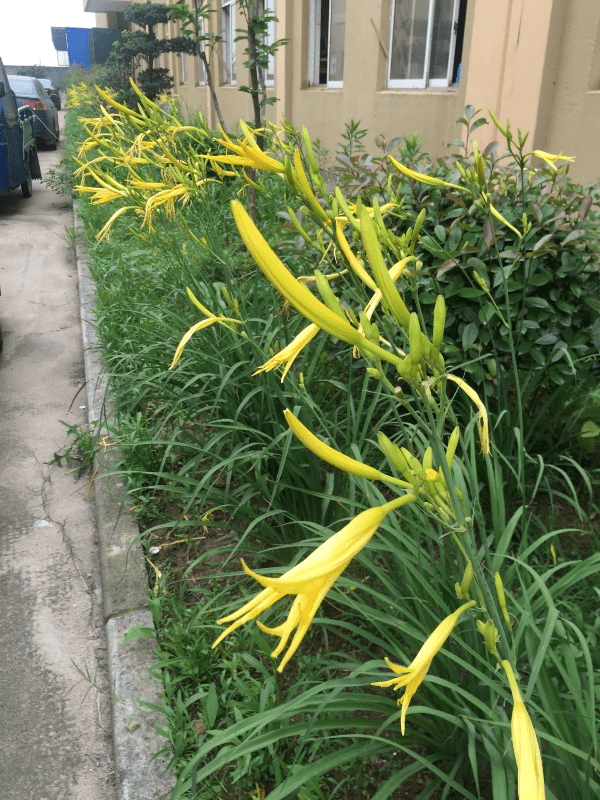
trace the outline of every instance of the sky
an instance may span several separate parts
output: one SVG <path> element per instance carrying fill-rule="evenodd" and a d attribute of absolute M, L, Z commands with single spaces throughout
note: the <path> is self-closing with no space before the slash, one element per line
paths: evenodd
<path fill-rule="evenodd" d="M 95 13 L 83 13 L 84 0 L 0 0 L 1 11 L 0 16 L 0 57 L 4 64 L 23 66 L 37 64 L 44 66 L 58 66 L 57 53 L 53 46 L 51 38 L 51 27 L 74 27 L 91 28 L 95 26 Z"/>

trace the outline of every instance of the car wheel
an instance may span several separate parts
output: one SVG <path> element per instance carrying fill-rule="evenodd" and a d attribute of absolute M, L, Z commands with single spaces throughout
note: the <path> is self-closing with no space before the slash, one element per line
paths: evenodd
<path fill-rule="evenodd" d="M 60 134 L 58 123 L 55 123 L 53 132 L 52 136 L 53 138 L 49 141 L 48 141 L 46 145 L 47 149 L 52 150 L 56 150 L 59 138 L 59 132 Z"/>
<path fill-rule="evenodd" d="M 21 185 L 22 194 L 24 198 L 28 198 L 32 196 L 32 181 L 31 166 L 30 157 L 28 157 L 25 163 L 26 179 Z"/>

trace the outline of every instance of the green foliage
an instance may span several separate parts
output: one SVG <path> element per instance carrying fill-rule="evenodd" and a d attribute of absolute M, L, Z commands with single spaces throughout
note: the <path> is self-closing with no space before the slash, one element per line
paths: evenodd
<path fill-rule="evenodd" d="M 75 480 L 79 480 L 80 477 L 93 469 L 95 456 L 101 448 L 99 441 L 99 431 L 97 425 L 93 425 L 89 429 L 78 424 L 70 424 L 60 420 L 61 424 L 66 427 L 69 440 L 65 446 L 55 453 L 53 459 L 48 463 L 60 466 L 66 465 L 71 468 L 75 465 L 74 472 Z"/>
<path fill-rule="evenodd" d="M 303 352 L 282 386 L 274 373 L 251 377 L 252 371 L 298 332 L 300 324 L 257 272 L 233 229 L 228 208 L 241 185 L 235 180 L 207 185 L 201 198 L 171 214 L 156 209 L 153 233 L 114 225 L 110 240 L 91 245 L 92 267 L 98 288 L 97 320 L 117 410 L 113 434 L 122 444 L 121 466 L 146 525 L 148 548 L 160 528 L 159 554 L 148 553 L 164 575 L 154 586 L 152 607 L 159 634 L 156 665 L 165 685 L 164 732 L 178 783 L 173 798 L 337 798 L 343 800 L 413 797 L 515 798 L 515 766 L 509 747 L 509 692 L 500 686 L 476 632 L 462 625 L 435 661 L 409 713 L 406 737 L 400 737 L 394 695 L 369 688 L 372 681 L 383 678 L 381 657 L 405 664 L 454 602 L 449 586 L 462 578 L 462 565 L 449 545 L 448 528 L 409 512 L 388 520 L 328 595 L 300 654 L 281 677 L 272 673 L 269 639 L 255 627 L 236 633 L 215 652 L 216 620 L 239 605 L 240 573 L 231 574 L 230 562 L 242 554 L 251 566 L 274 576 L 328 537 L 330 523 L 341 524 L 363 508 L 388 499 L 368 482 L 329 470 L 289 435 L 280 411 L 301 406 L 308 427 L 349 455 L 377 465 L 376 428 L 419 452 L 422 442 L 418 430 L 404 417 L 375 415 L 383 386 L 368 379 L 335 341 L 318 339 L 312 351 Z M 598 627 L 597 623 L 598 536 L 585 521 L 587 497 L 597 479 L 570 447 L 584 430 L 592 440 L 598 412 L 598 392 L 577 356 L 571 359 L 576 376 L 560 382 L 561 358 L 534 374 L 546 390 L 544 407 L 525 381 L 527 352 L 506 349 L 497 319 L 479 322 L 480 308 L 495 301 L 521 348 L 520 322 L 531 318 L 546 329 L 553 321 L 525 299 L 558 286 L 557 262 L 539 241 L 551 229 L 557 255 L 569 250 L 587 266 L 595 233 L 564 240 L 589 218 L 579 214 L 566 174 L 540 173 L 531 182 L 542 216 L 520 241 L 445 189 L 400 180 L 384 161 L 363 164 L 359 123 L 350 123 L 344 138 L 350 165 L 338 158 L 337 174 L 370 202 L 396 199 L 398 231 L 404 232 L 422 206 L 428 210 L 419 252 L 423 267 L 417 279 L 425 330 L 431 330 L 433 305 L 426 295 L 442 288 L 448 298 L 447 339 L 455 343 L 447 359 L 487 390 L 495 435 L 494 458 L 482 471 L 473 423 L 467 427 L 457 465 L 457 484 L 472 498 L 482 556 L 489 571 L 503 570 L 523 684 L 541 742 L 549 797 L 600 797 L 597 756 Z M 310 209 L 295 210 L 309 234 L 304 239 L 292 222 L 293 198 L 277 175 L 260 175 L 257 226 L 295 274 L 326 266 L 325 245 L 316 257 Z M 217 325 L 194 335 L 177 370 L 166 369 L 181 333 L 199 320 L 182 289 L 186 285 L 214 313 L 243 318 L 243 337 Z M 496 161 L 493 149 L 485 157 L 495 205 L 514 226 L 522 225 L 520 176 Z M 415 136 L 381 145 L 414 168 L 453 183 L 455 165 L 430 159 Z M 174 537 L 207 536 L 207 549 L 175 577 L 167 555 Z M 92 237 L 119 205 L 82 207 Z M 528 276 L 547 270 L 554 286 L 509 286 L 527 262 Z M 531 450 L 528 486 L 516 451 L 542 441 L 551 424 L 552 448 Z M 358 311 L 356 288 L 351 282 L 333 288 L 349 314 Z M 479 118 L 467 108 L 464 168 L 473 166 L 469 140 Z M 520 248 L 509 276 L 502 255 L 507 248 Z M 442 271 L 448 247 L 458 264 Z M 489 292 L 473 279 L 473 268 L 487 281 Z M 450 290 L 456 275 L 464 279 L 456 291 Z M 512 427 L 498 435 L 509 413 Z M 573 271 L 570 283 L 588 279 Z M 582 299 L 570 299 L 578 316 Z M 525 411 L 517 414 L 517 392 Z M 369 170 L 376 179 L 362 184 Z"/>

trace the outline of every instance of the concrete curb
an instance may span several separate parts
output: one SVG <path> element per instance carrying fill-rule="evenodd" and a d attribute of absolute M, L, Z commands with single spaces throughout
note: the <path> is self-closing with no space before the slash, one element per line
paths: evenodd
<path fill-rule="evenodd" d="M 166 759 L 154 759 L 154 755 L 165 746 L 165 739 L 155 732 L 155 726 L 164 720 L 158 712 L 148 708 L 143 703 L 161 705 L 162 683 L 149 672 L 155 660 L 153 655 L 154 639 L 143 638 L 124 643 L 124 636 L 132 626 L 154 628 L 149 606 L 148 584 L 138 527 L 128 516 L 126 503 L 127 493 L 124 483 L 115 476 L 107 474 L 115 457 L 108 451 L 99 453 L 95 464 L 101 476 L 94 481 L 94 496 L 100 555 L 104 616 L 108 645 L 116 787 L 117 800 L 163 800 L 170 797 L 175 777 L 165 775 Z M 88 268 L 88 258 L 83 235 L 83 226 L 74 210 L 75 245 L 78 276 L 89 424 L 101 424 L 111 411 L 105 403 L 106 383 L 103 364 L 96 351 L 97 336 L 93 324 L 95 289 Z"/>

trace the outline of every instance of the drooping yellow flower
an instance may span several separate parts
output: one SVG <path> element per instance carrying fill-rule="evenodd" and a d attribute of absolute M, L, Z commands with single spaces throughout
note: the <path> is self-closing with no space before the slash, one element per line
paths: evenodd
<path fill-rule="evenodd" d="M 110 231 L 114 222 L 125 213 L 130 210 L 134 210 L 136 206 L 123 206 L 113 213 L 113 214 L 98 233 L 95 238 L 99 242 L 106 238 L 108 240 L 110 235 Z"/>
<path fill-rule="evenodd" d="M 511 721 L 511 730 L 513 747 L 518 773 L 518 794 L 519 800 L 545 800 L 545 793 L 543 769 L 538 741 L 533 725 L 524 704 L 512 667 L 508 661 L 502 660 L 502 664 L 509 682 L 514 703 Z"/>
<path fill-rule="evenodd" d="M 284 416 L 291 430 L 300 441 L 319 458 L 347 473 L 371 480 L 380 480 L 407 488 L 412 488 L 411 484 L 384 473 L 344 454 L 326 444 L 301 423 L 289 409 L 284 409 Z"/>
<path fill-rule="evenodd" d="M 220 324 L 232 331 L 235 329 L 231 326 L 241 324 L 241 320 L 233 318 L 229 318 L 215 315 L 200 302 L 189 288 L 186 289 L 187 293 L 190 299 L 193 303 L 202 313 L 206 315 L 206 318 L 192 326 L 181 339 L 177 347 L 171 363 L 168 369 L 173 369 L 179 361 L 187 343 L 194 333 L 216 323 Z"/>
<path fill-rule="evenodd" d="M 553 170 L 557 171 L 556 162 L 559 161 L 565 161 L 574 162 L 576 158 L 572 157 L 563 156 L 562 151 L 560 153 L 555 155 L 542 150 L 536 150 L 538 149 L 532 151 L 530 155 L 533 155 L 541 159 L 547 163 Z"/>
<path fill-rule="evenodd" d="M 483 455 L 490 455 L 489 423 L 487 409 L 477 393 L 462 379 L 449 373 L 446 377 L 456 383 L 462 390 L 473 402 L 478 407 L 478 431 Z"/>
<path fill-rule="evenodd" d="M 271 655 L 276 659 L 285 648 L 291 635 L 295 631 L 289 647 L 277 669 L 281 672 L 302 641 L 321 603 L 331 587 L 352 560 L 368 543 L 386 516 L 392 511 L 417 499 L 414 495 L 406 495 L 380 506 L 363 511 L 348 524 L 324 542 L 305 559 L 278 578 L 261 576 L 249 569 L 242 559 L 242 565 L 246 573 L 252 577 L 265 588 L 234 613 L 218 620 L 218 624 L 232 623 L 213 643 L 213 649 L 230 633 L 255 618 L 286 595 L 296 595 L 285 622 L 271 629 L 258 621 L 258 625 L 265 633 L 279 637 L 280 641 Z"/>
<path fill-rule="evenodd" d="M 215 138 L 215 141 L 221 144 L 234 154 L 232 155 L 213 155 L 201 156 L 213 162 L 243 166 L 274 173 L 280 173 L 285 171 L 284 165 L 261 150 L 248 128 L 242 125 L 242 129 L 246 135 L 244 139 L 237 143 L 233 142 L 227 134 L 223 133 L 223 139 Z"/>
<path fill-rule="evenodd" d="M 399 357 L 371 342 L 346 319 L 338 315 L 315 297 L 285 266 L 276 255 L 255 225 L 241 203 L 233 200 L 232 207 L 235 222 L 243 241 L 259 267 L 268 279 L 289 303 L 309 320 L 331 335 L 370 353 L 381 359 L 395 364 L 399 362 Z"/>
<path fill-rule="evenodd" d="M 283 382 L 290 368 L 301 351 L 318 333 L 320 329 L 317 325 L 312 323 L 306 327 L 285 347 L 266 362 L 252 374 L 255 375 L 272 370 L 284 364 L 286 364 L 281 377 L 281 382 Z"/>
<path fill-rule="evenodd" d="M 419 182 L 443 188 L 452 188 L 463 192 L 468 190 L 466 188 L 452 183 L 447 182 L 435 177 L 412 170 L 402 164 L 392 157 L 388 156 L 394 167 L 408 177 Z"/>
<path fill-rule="evenodd" d="M 411 700 L 427 673 L 436 654 L 444 644 L 452 631 L 462 613 L 477 604 L 474 600 L 464 604 L 441 622 L 426 640 L 413 661 L 408 667 L 394 664 L 386 656 L 385 660 L 390 669 L 399 676 L 386 681 L 378 682 L 371 684 L 375 686 L 388 687 L 393 686 L 395 690 L 404 687 L 405 692 L 398 702 L 402 709 L 401 716 L 401 731 L 404 736 L 406 713 Z"/>

